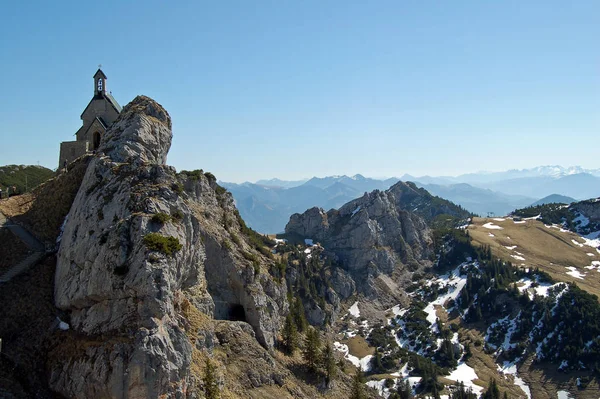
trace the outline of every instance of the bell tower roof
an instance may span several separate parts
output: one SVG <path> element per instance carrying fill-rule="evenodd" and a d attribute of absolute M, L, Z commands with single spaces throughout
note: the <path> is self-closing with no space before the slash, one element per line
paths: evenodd
<path fill-rule="evenodd" d="M 96 79 L 99 77 L 105 79 L 107 79 L 107 77 L 100 68 L 99 68 L 95 74 L 94 74 L 93 78 Z"/>

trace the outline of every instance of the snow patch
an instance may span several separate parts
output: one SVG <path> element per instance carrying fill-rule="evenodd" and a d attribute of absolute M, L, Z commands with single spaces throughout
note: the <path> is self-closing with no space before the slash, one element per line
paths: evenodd
<path fill-rule="evenodd" d="M 561 390 L 557 392 L 558 398 L 559 399 L 572 399 L 569 392 L 567 391 Z"/>
<path fill-rule="evenodd" d="M 569 275 L 570 275 L 576 278 L 581 279 L 583 280 L 586 275 L 587 274 L 583 274 L 580 272 L 574 267 L 570 266 L 571 267 L 564 267 L 569 270 L 571 271 L 565 273 Z"/>
<path fill-rule="evenodd" d="M 515 250 L 513 249 L 517 248 L 517 245 L 512 245 L 514 246 L 506 246 L 504 247 L 510 250 Z"/>
<path fill-rule="evenodd" d="M 392 313 L 396 316 L 402 316 L 409 310 L 407 309 L 401 308 L 399 304 L 391 308 Z"/>
<path fill-rule="evenodd" d="M 529 387 L 522 378 L 519 377 L 515 375 L 514 379 L 515 385 L 519 386 L 524 392 L 526 395 L 528 399 L 532 399 L 531 391 Z"/>
<path fill-rule="evenodd" d="M 360 211 L 361 207 L 362 206 L 358 206 L 352 213 L 351 217 L 353 217 L 356 213 Z"/>
<path fill-rule="evenodd" d="M 512 255 L 510 256 L 518 260 L 524 261 L 527 260 L 523 257 L 519 255 Z"/>
<path fill-rule="evenodd" d="M 523 219 L 526 220 L 536 220 L 540 218 L 541 218 L 541 214 L 538 215 L 533 217 L 525 218 Z"/>
<path fill-rule="evenodd" d="M 485 224 L 484 223 L 483 227 L 489 229 L 496 229 L 498 230 L 503 229 L 503 228 L 490 222 L 489 222 Z"/>
<path fill-rule="evenodd" d="M 448 292 L 445 294 L 440 296 L 426 306 L 424 310 L 427 314 L 427 320 L 429 321 L 433 328 L 436 324 L 437 317 L 435 307 L 436 305 L 443 306 L 445 302 L 451 299 L 456 300 L 461 291 L 466 284 L 467 280 L 465 277 L 459 277 L 460 271 L 460 266 L 448 274 L 443 275 L 434 281 L 440 283 L 442 287 L 448 287 Z"/>
<path fill-rule="evenodd" d="M 360 317 L 360 311 L 358 307 L 358 301 L 357 301 L 349 308 L 349 312 L 353 317 L 357 318 Z"/>
<path fill-rule="evenodd" d="M 334 344 L 334 349 L 338 351 L 343 353 L 345 358 L 351 362 L 355 367 L 359 368 L 364 371 L 370 371 L 370 361 L 373 356 L 372 355 L 368 355 L 360 359 L 357 357 L 350 354 L 348 345 L 340 343 L 336 341 Z"/>
<path fill-rule="evenodd" d="M 479 378 L 476 373 L 474 369 L 462 361 L 455 370 L 451 372 L 452 373 L 444 378 L 447 378 L 458 382 L 462 381 L 466 389 L 467 388 L 471 387 L 474 393 L 475 393 L 479 396 L 482 392 L 484 388 L 477 385 L 472 382 Z"/>
<path fill-rule="evenodd" d="M 493 220 L 502 222 L 503 221 L 507 220 L 503 218 L 493 218 Z"/>

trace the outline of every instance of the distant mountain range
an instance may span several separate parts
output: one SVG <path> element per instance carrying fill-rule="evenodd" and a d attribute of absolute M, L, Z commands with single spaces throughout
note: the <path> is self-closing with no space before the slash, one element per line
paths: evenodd
<path fill-rule="evenodd" d="M 530 205 L 531 206 L 545 205 L 548 204 L 557 203 L 570 204 L 577 201 L 575 199 L 570 197 L 557 194 L 552 194 L 537 201 Z"/>
<path fill-rule="evenodd" d="M 240 184 L 220 182 L 222 186 L 229 190 L 233 195 L 240 213 L 243 218 L 250 227 L 262 233 L 275 233 L 282 232 L 291 214 L 296 213 L 303 213 L 306 209 L 316 206 L 328 209 L 337 208 L 367 192 L 377 189 L 385 190 L 398 181 L 398 179 L 377 180 L 358 175 L 350 177 L 346 176 L 333 176 L 321 178 L 314 177 L 297 186 L 295 182 L 273 179 L 259 182 L 272 182 L 276 181 L 281 185 L 275 186 L 247 182 Z"/>
<path fill-rule="evenodd" d="M 577 166 L 564 167 L 556 165 L 549 165 L 526 169 L 515 169 L 499 172 L 487 172 L 483 171 L 455 176 L 442 176 L 438 177 L 426 176 L 417 177 L 406 174 L 399 178 L 404 181 L 417 181 L 430 184 L 442 184 L 465 183 L 476 185 L 482 184 L 487 185 L 491 183 L 514 179 L 544 177 L 554 179 L 581 174 L 589 174 L 600 178 L 600 169 L 587 169 Z"/>
<path fill-rule="evenodd" d="M 433 177 L 429 176 L 417 177 L 405 174 L 400 178 L 376 179 L 363 176 L 359 174 L 352 176 L 345 175 L 321 177 L 291 181 L 276 179 L 260 180 L 255 183 L 246 182 L 242 184 L 219 182 L 233 194 L 240 213 L 249 226 L 260 232 L 267 233 L 282 232 L 292 213 L 302 213 L 307 209 L 315 206 L 327 209 L 338 208 L 351 200 L 376 189 L 385 190 L 399 181 L 411 181 L 435 195 L 460 205 L 471 212 L 482 215 L 492 212 L 496 215 L 505 215 L 515 209 L 528 206 L 540 201 L 555 201 L 544 197 L 556 195 L 560 202 L 571 202 L 600 196 L 600 169 L 585 169 L 578 166 L 567 167 L 555 166 L 541 166 L 536 168 L 501 172 L 481 172 L 466 174 L 454 177 L 450 176 Z"/>

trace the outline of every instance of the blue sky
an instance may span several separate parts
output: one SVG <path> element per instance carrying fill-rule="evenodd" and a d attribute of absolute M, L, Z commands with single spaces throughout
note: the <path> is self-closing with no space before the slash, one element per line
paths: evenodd
<path fill-rule="evenodd" d="M 58 163 L 59 142 L 70 140 L 81 124 L 79 117 L 94 92 L 92 76 L 100 62 L 108 78 L 107 87 L 123 106 L 138 94 L 148 95 L 163 105 L 172 116 L 174 137 L 168 163 L 179 169 L 203 169 L 228 182 L 274 177 L 289 179 L 336 174 L 363 174 L 368 176 L 433 175 L 449 175 L 480 170 L 498 170 L 556 164 L 598 168 L 600 125 L 600 1 L 566 1 L 275 1 L 148 1 L 58 2 L 10 2 L 4 5 L 0 36 L 1 133 L 0 164 L 40 164 L 54 169 Z"/>

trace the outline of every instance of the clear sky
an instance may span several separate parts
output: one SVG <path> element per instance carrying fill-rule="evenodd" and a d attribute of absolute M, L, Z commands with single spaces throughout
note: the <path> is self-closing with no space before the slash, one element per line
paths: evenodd
<path fill-rule="evenodd" d="M 481 170 L 498 170 L 556 164 L 600 168 L 600 0 L 393 1 L 121 1 L 59 1 L 3 2 L 0 29 L 0 121 L 0 165 L 15 163 L 57 167 L 60 141 L 70 141 L 81 124 L 79 116 L 93 95 L 93 76 L 100 62 L 108 78 L 107 87 L 123 106 L 139 94 L 149 95 L 163 105 L 173 118 L 174 138 L 168 162 L 178 169 L 200 169 L 212 172 L 221 180 L 238 182 L 273 177 L 288 179 L 337 174 L 362 174 L 367 176 L 448 175 Z"/>

